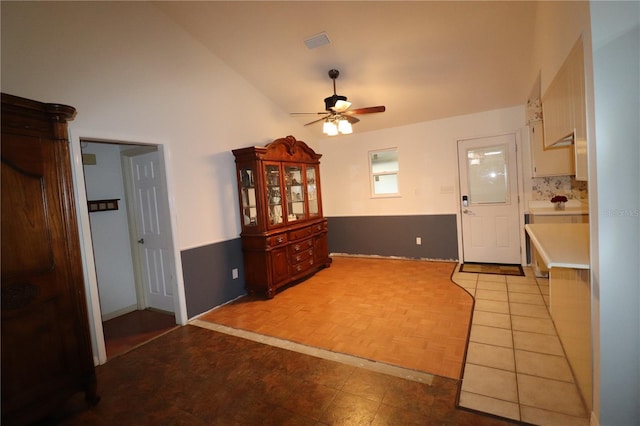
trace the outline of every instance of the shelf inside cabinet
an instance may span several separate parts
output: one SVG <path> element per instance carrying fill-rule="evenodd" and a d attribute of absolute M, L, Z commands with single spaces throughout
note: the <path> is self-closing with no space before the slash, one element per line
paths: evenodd
<path fill-rule="evenodd" d="M 258 201 L 256 196 L 255 175 L 255 169 L 247 167 L 238 170 L 241 206 L 242 225 L 249 227 L 256 227 L 258 224 Z"/>

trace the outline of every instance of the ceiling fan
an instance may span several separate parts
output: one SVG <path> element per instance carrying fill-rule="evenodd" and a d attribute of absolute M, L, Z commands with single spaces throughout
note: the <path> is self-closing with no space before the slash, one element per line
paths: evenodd
<path fill-rule="evenodd" d="M 360 121 L 355 115 L 372 113 L 385 112 L 385 106 L 378 106 L 361 108 L 350 110 L 351 103 L 347 101 L 347 97 L 336 94 L 336 80 L 339 75 L 339 71 L 335 69 L 331 69 L 328 73 L 329 77 L 333 80 L 333 95 L 324 99 L 325 105 L 325 111 L 314 113 L 291 113 L 291 115 L 324 115 L 318 119 L 305 124 L 307 126 L 324 120 L 323 128 L 323 132 L 330 136 L 337 135 L 338 133 L 347 134 L 352 133 L 352 125 Z"/>

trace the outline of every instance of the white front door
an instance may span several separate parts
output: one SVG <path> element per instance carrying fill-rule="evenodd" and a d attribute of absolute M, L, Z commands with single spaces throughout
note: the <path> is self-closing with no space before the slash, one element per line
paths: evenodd
<path fill-rule="evenodd" d="M 517 183 L 516 142 L 514 133 L 506 135 L 458 141 L 458 155 L 461 201 L 460 199 L 463 249 L 463 262 L 521 264 L 520 245 L 520 228 Z"/>
<path fill-rule="evenodd" d="M 174 312 L 173 292 L 175 277 L 173 270 L 172 250 L 167 199 L 163 169 L 160 164 L 160 154 L 156 151 L 136 156 L 131 158 L 131 172 L 135 195 L 135 219 L 138 244 L 137 244 L 143 283 L 143 296 L 145 300 L 144 306 L 170 312 Z"/>

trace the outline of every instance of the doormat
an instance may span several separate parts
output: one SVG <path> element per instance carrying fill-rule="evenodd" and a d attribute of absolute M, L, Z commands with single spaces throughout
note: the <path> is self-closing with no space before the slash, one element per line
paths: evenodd
<path fill-rule="evenodd" d="M 521 265 L 513 264 L 504 264 L 482 263 L 462 263 L 458 272 L 474 273 L 493 274 L 517 276 L 523 276 L 525 275 Z"/>

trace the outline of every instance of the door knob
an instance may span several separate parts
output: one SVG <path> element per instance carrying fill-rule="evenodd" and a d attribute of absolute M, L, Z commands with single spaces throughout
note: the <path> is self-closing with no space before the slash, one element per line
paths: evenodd
<path fill-rule="evenodd" d="M 465 209 L 464 208 L 463 213 L 468 214 L 472 214 L 472 211 L 467 209 Z"/>
<path fill-rule="evenodd" d="M 142 238 L 137 241 L 139 244 L 144 244 L 144 238 Z"/>

